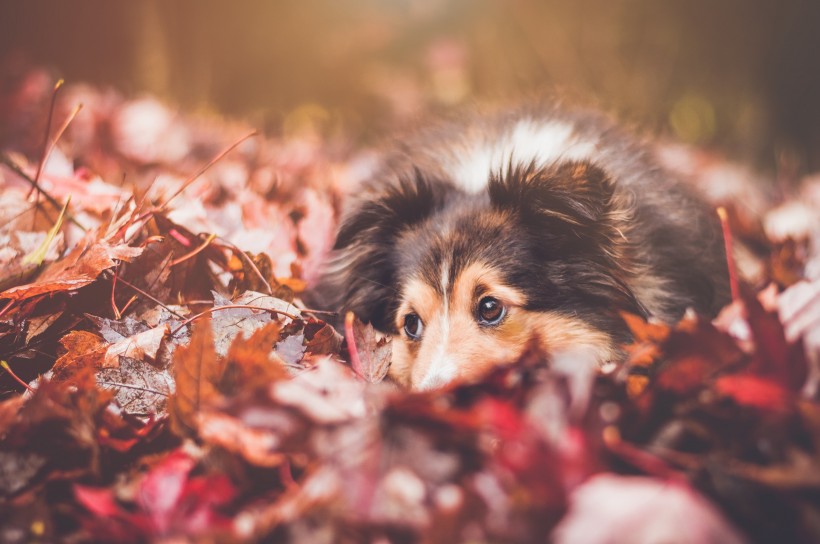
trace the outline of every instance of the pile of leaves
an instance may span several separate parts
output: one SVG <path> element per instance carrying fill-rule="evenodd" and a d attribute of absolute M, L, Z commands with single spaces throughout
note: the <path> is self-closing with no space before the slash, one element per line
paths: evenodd
<path fill-rule="evenodd" d="M 695 152 L 668 149 L 669 163 L 685 161 L 692 183 L 737 179 L 737 191 L 712 196 L 728 206 L 727 232 L 735 233 L 740 271 L 749 281 L 714 323 L 690 315 L 673 328 L 626 317 L 635 337 L 626 364 L 606 374 L 554 363 L 535 349 L 479 381 L 429 393 L 401 392 L 384 380 L 390 362 L 390 341 L 350 316 L 339 333 L 302 301 L 332 240 L 339 199 L 368 171 L 368 155 L 308 130 L 285 138 L 246 138 L 247 130 L 224 120 L 177 116 L 152 99 L 133 100 L 81 86 L 56 91 L 44 72 L 28 71 L 7 80 L 0 91 L 0 126 L 4 127 L 0 172 L 0 357 L 3 369 L 0 409 L 0 541 L 11 542 L 275 541 L 280 542 L 806 542 L 820 540 L 820 407 L 817 402 L 820 287 L 817 278 L 817 184 L 809 179 L 774 208 L 762 197 L 748 207 L 736 205 L 735 196 L 752 192 L 753 182 L 743 171 Z"/>

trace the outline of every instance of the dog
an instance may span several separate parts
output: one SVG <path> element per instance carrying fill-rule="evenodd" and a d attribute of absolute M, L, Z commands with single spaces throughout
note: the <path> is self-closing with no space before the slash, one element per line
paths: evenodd
<path fill-rule="evenodd" d="M 621 316 L 626 312 L 672 324 L 689 308 L 705 316 L 714 316 L 729 299 L 727 267 L 720 225 L 713 210 L 653 160 L 650 148 L 601 113 L 554 104 L 486 114 L 476 114 L 417 132 L 399 142 L 343 213 L 323 289 L 335 297 L 331 305 L 342 313 L 350 311 L 380 330 L 393 335 L 393 357 L 388 376 L 399 385 L 416 390 L 436 389 L 455 381 L 474 380 L 494 366 L 515 361 L 533 341 L 545 354 L 582 356 L 600 366 L 621 361 L 630 334 Z"/>

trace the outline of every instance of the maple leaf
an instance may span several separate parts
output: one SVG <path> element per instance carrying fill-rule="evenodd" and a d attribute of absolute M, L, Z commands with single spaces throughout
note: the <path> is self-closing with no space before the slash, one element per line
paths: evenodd
<path fill-rule="evenodd" d="M 86 530 L 99 540 L 110 542 L 136 542 L 174 536 L 193 536 L 209 531 L 228 531 L 230 521 L 218 510 L 223 506 L 229 504 L 236 495 L 235 488 L 225 475 L 189 476 L 197 463 L 182 451 L 174 451 L 159 462 L 144 476 L 137 486 L 133 504 L 127 508 L 117 500 L 112 490 L 96 488 L 75 484 L 73 489 L 76 501 L 94 516 L 83 519 Z"/>
<path fill-rule="evenodd" d="M 340 422 L 363 416 L 365 409 L 362 393 L 363 383 L 354 379 L 349 368 L 329 358 L 322 358 L 311 368 L 289 380 L 274 382 L 270 387 L 270 397 L 280 404 L 297 408 L 316 421 L 326 423 Z"/>
<path fill-rule="evenodd" d="M 719 377 L 715 382 L 714 389 L 720 394 L 731 398 L 736 402 L 741 405 L 779 412 L 785 411 L 790 406 L 788 392 L 777 382 L 752 374 L 733 374 Z"/>
<path fill-rule="evenodd" d="M 132 413 L 162 413 L 166 398 L 174 384 L 166 371 L 160 370 L 151 365 L 168 330 L 168 323 L 125 338 L 111 326 L 113 322 L 123 333 L 132 330 L 136 323 L 128 325 L 89 316 L 102 325 L 100 329 L 105 340 L 93 333 L 85 331 L 71 331 L 59 341 L 65 353 L 59 357 L 52 368 L 53 380 L 68 380 L 84 368 L 95 369 L 97 382 L 102 388 L 114 390 L 117 402 Z M 139 328 L 146 328 L 139 323 Z M 106 340 L 114 342 L 110 344 Z"/>
<path fill-rule="evenodd" d="M 311 319 L 305 324 L 304 330 L 305 350 L 309 353 L 315 355 L 337 355 L 342 345 L 343 337 L 330 325 L 322 321 Z"/>
<path fill-rule="evenodd" d="M 280 336 L 282 326 L 278 323 L 272 322 L 255 331 L 247 340 L 242 334 L 238 334 L 234 339 L 227 353 L 225 373 L 219 388 L 224 392 L 236 392 L 244 388 L 249 390 L 284 379 L 289 376 L 282 362 L 275 353 L 273 349 Z"/>
<path fill-rule="evenodd" d="M 203 318 L 194 322 L 190 344 L 178 347 L 173 356 L 173 371 L 176 391 L 169 399 L 168 407 L 172 426 L 176 433 L 182 436 L 188 435 L 197 428 L 197 418 L 203 406 L 219 397 L 217 386 L 223 374 L 223 366 L 219 361 L 214 346 L 210 319 Z"/>
<path fill-rule="evenodd" d="M 125 411 L 132 414 L 163 414 L 167 398 L 173 390 L 174 382 L 167 370 L 159 370 L 152 365 L 142 360 L 124 356 L 120 356 L 116 367 L 99 369 L 96 374 L 97 384 L 102 388 L 114 391 L 116 403 Z"/>
<path fill-rule="evenodd" d="M 249 306 L 247 307 L 228 308 L 213 314 L 216 353 L 221 357 L 225 356 L 231 343 L 239 333 L 251 334 L 273 320 L 278 321 L 277 312 L 283 312 L 290 315 L 299 316 L 299 311 L 292 304 L 272 296 L 250 291 L 246 291 L 232 301 L 214 292 L 214 307 L 235 306 Z M 269 312 L 264 310 L 273 310 Z"/>
<path fill-rule="evenodd" d="M 127 357 L 132 359 L 152 361 L 156 360 L 157 354 L 160 348 L 161 343 L 170 331 L 168 323 L 122 339 L 110 345 L 106 350 L 104 358 L 103 366 L 108 367 L 114 367 L 118 366 L 120 357 Z"/>
<path fill-rule="evenodd" d="M 770 377 L 783 386 L 794 391 L 800 390 L 805 383 L 808 373 L 808 364 L 802 343 L 792 343 L 787 340 L 784 328 L 776 312 L 767 312 L 752 293 L 747 292 L 744 297 L 747 318 L 756 349 L 751 367 L 751 371 Z"/>
<path fill-rule="evenodd" d="M 142 248 L 132 247 L 124 244 L 112 245 L 104 241 L 93 241 L 87 238 L 83 243 L 78 245 L 66 256 L 45 267 L 42 273 L 35 282 L 10 288 L 0 293 L 0 297 L 15 300 L 21 300 L 39 295 L 78 289 L 94 282 L 103 271 L 113 268 L 116 264 L 115 260 L 129 261 L 138 256 L 142 253 Z"/>
<path fill-rule="evenodd" d="M 370 383 L 379 383 L 386 377 L 390 367 L 392 355 L 392 346 L 390 337 L 378 334 L 370 323 L 366 325 L 349 313 L 345 320 L 345 329 L 351 357 L 351 365 L 357 374 Z"/>
<path fill-rule="evenodd" d="M 104 340 L 94 333 L 79 330 L 70 332 L 60 339 L 60 344 L 65 351 L 55 362 L 52 369 L 55 379 L 65 379 L 83 368 L 97 368 L 102 367 L 108 345 Z"/>
<path fill-rule="evenodd" d="M 707 384 L 708 380 L 721 370 L 743 361 L 745 356 L 731 337 L 720 331 L 712 324 L 701 319 L 684 319 L 675 328 L 661 345 L 664 361 L 655 378 L 658 387 L 663 390 L 683 395 L 699 390 Z"/>

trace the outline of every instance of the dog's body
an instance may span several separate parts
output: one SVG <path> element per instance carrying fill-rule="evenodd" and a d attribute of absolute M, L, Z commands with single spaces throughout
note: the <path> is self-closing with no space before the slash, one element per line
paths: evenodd
<path fill-rule="evenodd" d="M 475 117 L 423 132 L 405 141 L 355 199 L 343 218 L 327 277 L 327 291 L 339 296 L 337 310 L 355 312 L 358 317 L 395 336 L 390 376 L 401 385 L 424 390 L 475 376 L 494 365 L 515 360 L 532 340 L 549 354 L 572 352 L 602 363 L 621 359 L 620 345 L 630 337 L 619 314 L 624 311 L 673 323 L 689 308 L 713 316 L 728 299 L 726 267 L 719 225 L 712 211 L 653 162 L 646 149 L 599 114 L 552 107 Z"/>

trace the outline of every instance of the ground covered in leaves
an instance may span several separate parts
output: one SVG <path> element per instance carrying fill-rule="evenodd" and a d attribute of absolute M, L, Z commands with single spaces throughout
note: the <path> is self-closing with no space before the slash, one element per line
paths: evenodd
<path fill-rule="evenodd" d="M 251 129 L 222 119 L 178 116 L 153 99 L 127 100 L 115 93 L 72 84 L 57 91 L 46 73 L 32 70 L 6 79 L 0 91 L 0 392 L 0 539 L 4 542 L 270 541 L 283 542 L 807 542 L 820 540 L 820 408 L 817 389 L 820 336 L 819 182 L 811 177 L 771 189 L 745 169 L 697 151 L 666 146 L 660 150 L 668 164 L 728 210 L 727 224 L 735 239 L 739 285 L 735 301 L 713 323 L 692 317 L 671 328 L 627 317 L 636 337 L 626 365 L 605 375 L 554 366 L 536 351 L 477 382 L 423 395 L 403 393 L 384 381 L 390 358 L 390 342 L 352 318 L 338 332 L 302 302 L 332 241 L 340 200 L 370 169 L 370 154 L 306 128 L 281 139 L 249 135 Z"/>

